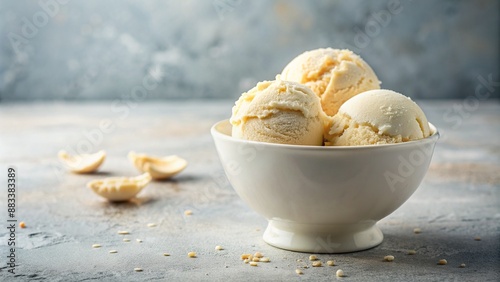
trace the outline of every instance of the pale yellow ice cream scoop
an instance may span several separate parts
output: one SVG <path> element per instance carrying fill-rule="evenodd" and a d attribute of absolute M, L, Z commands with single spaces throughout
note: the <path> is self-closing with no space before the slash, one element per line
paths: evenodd
<path fill-rule="evenodd" d="M 278 74 L 275 81 L 267 81 L 261 82 L 247 92 L 242 94 L 235 104 L 230 121 L 232 125 L 232 137 L 248 140 L 283 144 L 306 145 L 316 145 L 321 146 L 323 142 L 323 135 L 327 122 L 327 117 L 322 111 L 319 98 L 306 86 L 296 83 L 282 80 Z"/>
<path fill-rule="evenodd" d="M 333 117 L 332 126 L 327 135 L 329 145 L 350 146 L 358 145 L 391 144 L 421 139 L 430 136 L 430 131 L 427 119 L 425 115 L 419 106 L 409 98 L 399 93 L 389 90 L 373 90 L 367 91 L 355 96 L 343 104 L 340 108 L 337 114 Z"/>
<path fill-rule="evenodd" d="M 365 91 L 380 88 L 380 82 L 371 67 L 359 56 L 349 50 L 343 50 L 328 48 L 324 49 L 318 49 L 305 52 L 293 59 L 283 70 L 281 76 L 282 80 L 292 81 L 307 85 L 320 97 L 323 110 L 328 115 L 333 116 L 344 102 L 356 95 Z"/>

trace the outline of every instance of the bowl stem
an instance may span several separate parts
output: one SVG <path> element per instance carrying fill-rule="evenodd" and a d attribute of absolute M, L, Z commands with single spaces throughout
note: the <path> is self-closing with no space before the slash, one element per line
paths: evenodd
<path fill-rule="evenodd" d="M 293 251 L 313 253 L 340 253 L 360 251 L 375 247 L 383 241 L 383 235 L 380 229 L 376 226 L 376 222 L 372 221 L 354 224 L 327 225 L 317 224 L 304 224 L 274 220 L 270 220 L 263 237 L 264 241 L 269 244 L 279 248 Z"/>

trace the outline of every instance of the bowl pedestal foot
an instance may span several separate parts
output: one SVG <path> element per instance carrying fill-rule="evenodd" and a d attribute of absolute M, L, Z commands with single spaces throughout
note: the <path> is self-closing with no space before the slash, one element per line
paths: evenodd
<path fill-rule="evenodd" d="M 381 243 L 383 239 L 383 235 L 379 228 L 375 225 L 376 221 L 356 224 L 336 225 L 303 224 L 274 220 L 270 220 L 263 237 L 264 241 L 271 245 L 282 249 L 301 252 L 316 253 L 340 253 L 360 251 L 375 247 Z"/>

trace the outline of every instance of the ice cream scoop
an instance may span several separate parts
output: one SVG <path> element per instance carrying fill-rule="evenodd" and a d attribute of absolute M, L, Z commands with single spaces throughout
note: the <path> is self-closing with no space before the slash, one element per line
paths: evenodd
<path fill-rule="evenodd" d="M 367 90 L 379 89 L 380 82 L 371 67 L 359 56 L 349 50 L 343 50 L 328 48 L 304 52 L 292 60 L 283 70 L 281 75 L 283 80 L 294 81 L 305 85 L 309 87 L 320 97 L 322 107 L 325 113 L 331 116 L 335 115 L 343 103 L 352 97 Z"/>
<path fill-rule="evenodd" d="M 357 95 L 346 102 L 341 106 L 337 114 L 333 117 L 332 126 L 326 137 L 331 145 L 348 146 L 360 145 L 389 144 L 421 139 L 430 136 L 430 131 L 427 119 L 425 115 L 419 106 L 409 98 L 399 93 L 389 90 L 370 90 Z"/>
<path fill-rule="evenodd" d="M 232 125 L 232 136 L 241 139 L 274 143 L 301 145 L 322 145 L 327 116 L 322 111 L 319 98 L 307 86 L 297 83 L 282 80 L 278 74 L 275 81 L 267 81 L 261 82 L 247 92 L 242 94 L 235 104 L 230 121 Z"/>

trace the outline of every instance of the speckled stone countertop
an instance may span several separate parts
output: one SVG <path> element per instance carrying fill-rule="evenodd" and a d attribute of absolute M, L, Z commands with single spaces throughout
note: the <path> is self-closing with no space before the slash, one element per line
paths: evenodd
<path fill-rule="evenodd" d="M 310 267 L 309 254 L 285 251 L 267 245 L 261 238 L 267 221 L 251 210 L 240 200 L 227 182 L 216 154 L 209 130 L 216 121 L 229 117 L 233 101 L 205 102 L 170 102 L 124 103 L 128 101 L 89 103 L 67 103 L 0 104 L 0 177 L 3 188 L 0 194 L 1 219 L 5 227 L 0 228 L 0 240 L 2 260 L 0 281 L 81 281 L 88 280 L 121 281 L 157 280 L 172 281 L 210 280 L 253 281 L 339 280 L 352 281 L 500 281 L 500 105 L 498 101 L 454 101 L 419 101 L 430 121 L 438 127 L 442 136 L 438 144 L 429 170 L 419 189 L 404 205 L 378 223 L 385 236 L 382 244 L 370 250 L 347 254 L 317 255 L 324 262 L 333 258 L 338 266 Z M 110 176 L 131 176 L 139 174 L 125 157 L 130 150 L 159 155 L 177 154 L 189 161 L 187 169 L 171 180 L 152 183 L 131 202 L 110 205 L 84 186 L 89 180 Z M 87 145 L 93 150 L 104 149 L 107 153 L 106 160 L 96 175 L 77 175 L 66 172 L 57 161 L 57 150 L 87 150 Z M 8 254 L 7 194 L 6 189 L 8 166 L 17 170 L 17 220 L 26 222 L 26 229 L 16 228 L 16 275 L 11 274 L 5 262 Z M 263 252 L 272 262 L 253 267 L 240 261 L 240 254 Z M 106 134 L 98 128 L 101 122 L 110 124 Z M 340 267 L 348 277 L 336 278 L 335 273 Z M 395 255 L 394 262 L 383 262 L 385 255 Z M 197 252 L 198 258 L 187 258 L 190 251 Z M 437 265 L 439 259 L 447 259 L 448 265 Z M 118 230 L 128 230 L 130 235 L 118 235 Z M 294 271 L 300 267 L 304 274 L 299 276 Z M 194 212 L 189 217 L 183 213 L 188 209 Z M 416 250 L 416 255 L 408 255 L 408 250 Z M 414 228 L 420 228 L 422 233 L 414 234 Z M 101 244 L 102 248 L 92 248 L 92 244 Z M 156 223 L 157 227 L 148 227 L 147 223 Z M 133 268 L 142 268 L 143 272 L 135 272 Z M 217 245 L 225 250 L 215 251 Z"/>

